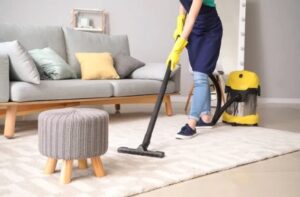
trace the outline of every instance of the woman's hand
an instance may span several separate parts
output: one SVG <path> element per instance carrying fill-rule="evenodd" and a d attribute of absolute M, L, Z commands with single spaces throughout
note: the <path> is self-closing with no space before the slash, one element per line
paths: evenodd
<path fill-rule="evenodd" d="M 166 65 L 169 65 L 170 63 L 170 67 L 172 71 L 176 69 L 176 65 L 177 65 L 180 59 L 180 56 L 183 50 L 188 43 L 184 38 L 180 37 L 176 40 L 176 41 L 174 46 L 166 62 Z"/>

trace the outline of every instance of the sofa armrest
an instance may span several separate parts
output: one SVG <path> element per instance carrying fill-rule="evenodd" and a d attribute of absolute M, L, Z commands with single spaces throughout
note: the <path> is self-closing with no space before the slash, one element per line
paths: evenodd
<path fill-rule="evenodd" d="M 7 102 L 9 101 L 9 82 L 10 84 L 9 77 L 9 60 L 8 55 L 0 54 L 0 103 Z"/>
<path fill-rule="evenodd" d="M 176 93 L 180 93 L 180 89 L 181 77 L 181 65 L 179 65 L 179 66 L 175 73 L 172 77 L 171 80 L 175 82 L 175 91 Z"/>

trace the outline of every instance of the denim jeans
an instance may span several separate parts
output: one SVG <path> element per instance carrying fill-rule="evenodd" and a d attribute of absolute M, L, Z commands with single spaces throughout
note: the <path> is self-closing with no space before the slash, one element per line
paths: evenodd
<path fill-rule="evenodd" d="M 190 114 L 189 118 L 198 121 L 200 116 L 205 115 L 210 115 L 211 113 L 211 99 L 209 81 L 208 75 L 204 73 L 194 71 L 194 88 L 190 113 Z"/>

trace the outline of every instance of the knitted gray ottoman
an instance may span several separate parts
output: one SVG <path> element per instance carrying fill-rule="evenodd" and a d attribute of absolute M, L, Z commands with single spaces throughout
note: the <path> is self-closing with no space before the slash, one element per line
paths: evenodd
<path fill-rule="evenodd" d="M 82 169 L 87 168 L 87 159 L 91 157 L 91 162 L 96 176 L 99 177 L 104 176 L 103 166 L 100 157 L 101 155 L 105 154 L 108 148 L 108 128 L 109 116 L 107 112 L 98 109 L 78 108 L 66 108 L 60 109 L 51 110 L 40 113 L 38 120 L 39 151 L 43 155 L 49 157 L 45 169 L 45 174 L 50 174 L 54 173 L 58 159 L 62 159 L 63 162 L 60 179 L 61 183 L 65 184 L 71 182 L 73 160 L 78 160 L 78 167 Z"/>

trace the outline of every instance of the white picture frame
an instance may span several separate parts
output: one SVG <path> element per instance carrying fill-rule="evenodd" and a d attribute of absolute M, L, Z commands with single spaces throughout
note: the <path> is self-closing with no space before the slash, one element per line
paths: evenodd
<path fill-rule="evenodd" d="M 72 11 L 72 26 L 75 30 L 93 32 L 105 33 L 107 32 L 106 27 L 106 14 L 105 10 L 95 9 L 74 8 Z M 81 24 L 82 21 L 85 24 Z"/>

